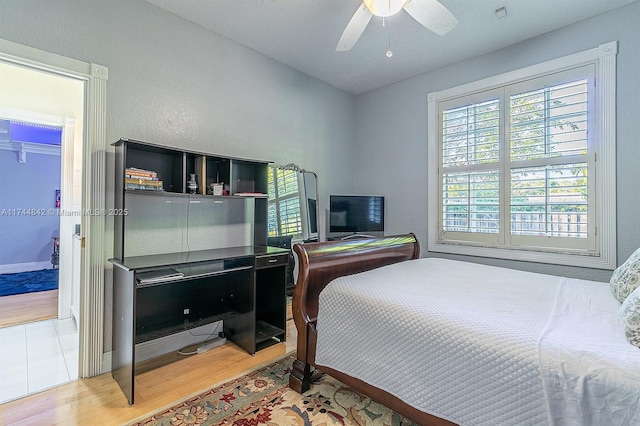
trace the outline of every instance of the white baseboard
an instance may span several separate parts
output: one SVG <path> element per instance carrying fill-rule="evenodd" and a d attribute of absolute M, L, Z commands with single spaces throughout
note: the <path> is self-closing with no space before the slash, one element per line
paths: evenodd
<path fill-rule="evenodd" d="M 218 332 L 223 330 L 223 326 L 222 321 L 163 337 L 136 345 L 135 354 L 136 363 L 149 359 L 192 345 L 205 341 L 210 334 L 215 332 L 211 338 L 216 337 Z M 112 361 L 112 351 L 103 353 L 102 362 L 102 373 L 110 372 Z"/>
<path fill-rule="evenodd" d="M 0 274 L 4 274 L 24 272 L 35 271 L 45 269 L 51 269 L 52 265 L 50 261 L 40 261 L 38 262 L 31 262 L 12 264 L 8 264 L 0 265 Z"/>
<path fill-rule="evenodd" d="M 71 317 L 74 321 L 76 325 L 76 328 L 79 329 L 79 312 L 77 306 L 73 305 L 70 309 L 70 315 Z"/>

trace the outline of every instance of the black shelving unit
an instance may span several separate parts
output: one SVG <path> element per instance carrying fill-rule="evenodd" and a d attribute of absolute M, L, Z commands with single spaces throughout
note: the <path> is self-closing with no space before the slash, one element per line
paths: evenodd
<path fill-rule="evenodd" d="M 256 257 L 256 300 L 257 298 L 255 317 L 256 321 L 255 338 L 255 345 L 256 351 L 285 340 L 286 336 L 286 270 L 289 258 L 288 252 L 283 249 L 273 249 L 281 251 L 276 254 Z"/>
<path fill-rule="evenodd" d="M 268 161 L 242 159 L 192 151 L 180 150 L 151 143 L 127 139 L 121 139 L 115 143 L 115 189 L 114 206 L 117 211 L 126 211 L 128 197 L 146 194 L 153 195 L 183 195 L 188 197 L 199 196 L 216 197 L 206 193 L 211 183 L 223 183 L 228 196 L 251 193 L 248 198 L 255 200 L 255 211 L 253 245 L 260 246 L 267 246 L 267 225 Z M 136 168 L 157 172 L 157 178 L 163 182 L 163 191 L 153 191 L 137 189 L 125 189 L 124 177 L 126 168 Z M 114 216 L 115 224 L 114 258 L 122 259 L 125 253 L 124 240 L 126 215 Z M 196 196 L 187 192 L 187 182 L 191 173 L 196 175 L 198 190 Z M 247 198 L 246 194 L 241 197 Z"/>
<path fill-rule="evenodd" d="M 286 306 L 285 283 L 288 250 L 267 246 L 267 162 L 233 158 L 172 148 L 122 138 L 115 145 L 115 208 L 125 212 L 130 202 L 144 203 L 149 195 L 164 197 L 184 197 L 192 201 L 206 198 L 224 206 L 220 217 L 227 217 L 231 226 L 239 219 L 229 212 L 247 200 L 253 203 L 253 244 L 245 247 L 228 247 L 197 251 L 136 256 L 126 256 L 125 238 L 128 216 L 114 216 L 114 241 L 113 276 L 112 373 L 130 403 L 134 404 L 136 364 L 135 345 L 222 320 L 227 339 L 252 354 L 263 348 L 286 340 Z M 132 168 L 154 171 L 163 183 L 163 191 L 125 189 L 125 169 Z M 224 183 L 228 196 L 208 195 L 206 189 L 214 182 Z M 191 173 L 197 174 L 198 194 L 187 194 L 187 181 Z M 171 271 L 176 273 L 156 280 L 149 280 L 151 272 L 156 276 L 158 271 Z M 163 221 L 162 209 L 158 209 L 149 219 Z M 206 215 L 208 210 L 200 208 L 197 214 Z"/>

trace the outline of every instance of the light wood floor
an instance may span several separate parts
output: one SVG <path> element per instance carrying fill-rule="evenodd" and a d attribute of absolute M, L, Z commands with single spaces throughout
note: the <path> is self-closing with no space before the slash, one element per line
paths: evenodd
<path fill-rule="evenodd" d="M 292 320 L 287 322 L 287 343 L 280 343 L 258 352 L 252 356 L 233 344 L 229 343 L 202 354 L 187 357 L 136 376 L 135 382 L 136 392 L 134 406 L 129 406 L 124 395 L 109 373 L 87 379 L 83 379 L 15 401 L 0 405 L 0 425 L 120 425 L 192 395 L 250 371 L 260 366 L 265 365 L 295 349 L 297 333 Z"/>
<path fill-rule="evenodd" d="M 58 309 L 58 290 L 47 291 L 30 293 L 0 297 L 0 328 L 4 327 L 49 319 L 57 317 Z"/>

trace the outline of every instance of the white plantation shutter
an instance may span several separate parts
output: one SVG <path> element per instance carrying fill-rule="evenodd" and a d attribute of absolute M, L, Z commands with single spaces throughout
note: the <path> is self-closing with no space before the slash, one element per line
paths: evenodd
<path fill-rule="evenodd" d="M 429 251 L 445 253 L 615 270 L 617 265 L 616 246 L 616 66 L 617 42 L 609 42 L 591 49 L 428 94 L 427 134 L 428 138 L 428 219 L 427 246 Z"/>
<path fill-rule="evenodd" d="M 279 198 L 295 195 L 297 196 L 299 192 L 297 172 L 290 170 L 286 170 L 276 169 L 275 175 L 277 179 L 276 182 L 277 194 Z"/>
<path fill-rule="evenodd" d="M 519 161 L 531 159 L 585 154 L 587 150 L 588 99 L 587 80 L 580 80 L 510 96 L 510 149 L 511 161 Z"/>
<path fill-rule="evenodd" d="M 439 197 L 440 215 L 438 227 L 440 241 L 502 247 L 524 247 L 537 250 L 594 250 L 594 185 L 590 178 L 594 163 L 593 143 L 589 140 L 591 124 L 590 105 L 593 101 L 593 65 L 574 69 L 509 84 L 489 90 L 440 102 Z"/>
<path fill-rule="evenodd" d="M 499 233 L 499 174 L 497 170 L 489 170 L 485 172 L 451 173 L 444 173 L 443 178 L 443 227 L 445 231 L 488 233 Z"/>
<path fill-rule="evenodd" d="M 443 132 L 443 149 L 442 162 L 444 167 L 497 163 L 499 159 L 499 99 L 494 99 L 485 102 L 459 107 L 444 111 L 442 120 Z"/>
<path fill-rule="evenodd" d="M 278 206 L 280 221 L 280 235 L 293 235 L 301 233 L 301 217 L 299 201 L 299 197 L 297 196 L 294 198 L 286 198 L 279 201 Z"/>
<path fill-rule="evenodd" d="M 588 238 L 588 204 L 587 163 L 555 166 L 518 169 L 511 170 L 511 235 L 520 235 Z"/>
<path fill-rule="evenodd" d="M 500 229 L 500 103 L 499 92 L 493 91 L 465 98 L 462 104 L 458 99 L 443 106 L 442 118 L 441 209 L 441 235 L 448 239 L 497 243 Z"/>
<path fill-rule="evenodd" d="M 279 235 L 278 221 L 277 210 L 277 204 L 270 199 L 268 205 L 268 236 L 270 237 L 274 237 Z"/>
<path fill-rule="evenodd" d="M 590 104 L 594 100 L 592 66 L 555 74 L 512 85 L 507 88 L 509 108 L 509 190 L 509 228 L 511 245 L 520 246 L 542 246 L 558 248 L 590 250 L 595 248 L 594 227 L 591 218 L 594 214 L 595 208 L 592 197 L 594 190 L 589 171 L 595 168 L 593 152 L 589 152 Z"/>
<path fill-rule="evenodd" d="M 301 208 L 299 202 L 299 188 L 298 173 L 291 170 L 285 170 L 269 167 L 268 178 L 269 197 L 268 216 L 268 236 L 283 236 L 301 234 L 302 230 Z"/>

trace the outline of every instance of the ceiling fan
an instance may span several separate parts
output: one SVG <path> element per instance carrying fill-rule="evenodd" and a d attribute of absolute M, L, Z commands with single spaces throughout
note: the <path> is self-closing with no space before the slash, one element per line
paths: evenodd
<path fill-rule="evenodd" d="M 375 15 L 385 18 L 393 15 L 397 13 L 403 8 L 408 13 L 417 21 L 428 29 L 441 36 L 445 34 L 455 27 L 459 22 L 451 12 L 437 0 L 363 0 L 363 2 L 357 10 L 349 22 L 340 39 L 335 50 L 338 51 L 348 51 L 353 47 L 360 37 L 373 16 Z"/>

